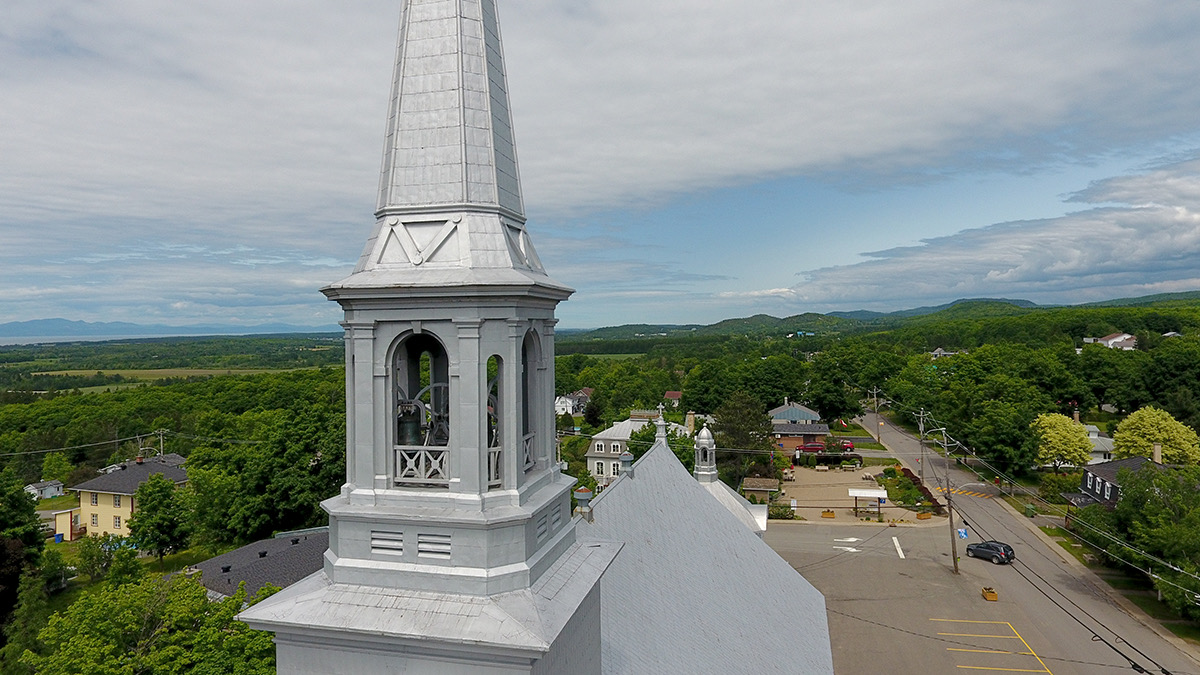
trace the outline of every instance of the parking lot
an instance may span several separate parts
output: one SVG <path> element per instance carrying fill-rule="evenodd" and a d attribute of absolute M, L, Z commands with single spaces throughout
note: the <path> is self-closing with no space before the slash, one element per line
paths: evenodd
<path fill-rule="evenodd" d="M 771 521 L 765 540 L 825 596 L 836 673 L 850 675 L 869 673 L 910 674 L 978 672 L 1042 673 L 1091 675 L 1132 671 L 1131 660 L 1153 673 L 1163 668 L 1176 675 L 1200 673 L 1195 649 L 1150 628 L 1116 604 L 1091 572 L 1069 565 L 1061 553 L 1006 505 L 985 492 L 955 495 L 960 528 L 963 517 L 969 521 L 969 539 L 958 542 L 959 574 L 954 573 L 950 550 L 951 531 L 945 517 L 917 523 L 910 512 L 885 507 L 885 520 L 905 521 L 892 526 L 854 517 L 845 491 L 851 486 L 868 485 L 856 474 L 848 472 L 803 472 L 786 488 L 805 521 Z M 992 538 L 1004 540 L 1016 549 L 1017 561 L 1011 566 L 965 556 L 965 544 Z M 820 507 L 832 506 L 836 513 L 833 519 L 820 518 Z M 984 587 L 995 589 L 996 601 L 983 599 Z"/>

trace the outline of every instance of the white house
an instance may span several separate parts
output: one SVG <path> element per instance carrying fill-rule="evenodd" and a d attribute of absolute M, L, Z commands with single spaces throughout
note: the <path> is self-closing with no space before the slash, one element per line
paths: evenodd
<path fill-rule="evenodd" d="M 64 485 L 61 481 L 55 480 L 33 483 L 25 486 L 24 491 L 33 497 L 39 499 L 46 499 L 64 495 Z"/>
<path fill-rule="evenodd" d="M 620 474 L 620 455 L 629 449 L 630 436 L 652 422 L 648 414 L 627 419 L 617 423 L 593 436 L 585 457 L 590 472 L 600 487 L 605 487 Z M 686 427 L 670 422 L 669 429 L 678 435 L 687 435 Z"/>

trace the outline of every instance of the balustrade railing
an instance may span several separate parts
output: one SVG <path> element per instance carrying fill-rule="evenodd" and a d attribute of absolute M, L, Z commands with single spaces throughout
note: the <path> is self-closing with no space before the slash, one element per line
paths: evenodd
<path fill-rule="evenodd" d="M 535 453 L 535 443 L 536 433 L 531 433 L 524 436 L 523 441 L 523 467 L 526 472 L 530 471 L 535 465 L 536 460 Z"/>
<path fill-rule="evenodd" d="M 395 446 L 396 468 L 395 483 L 401 485 L 413 485 L 447 487 L 449 483 L 449 474 L 448 470 L 449 450 L 443 447 L 409 446 Z"/>
<path fill-rule="evenodd" d="M 502 480 L 502 474 L 501 470 L 502 462 L 502 448 L 496 447 L 488 448 L 488 488 L 500 487 Z"/>

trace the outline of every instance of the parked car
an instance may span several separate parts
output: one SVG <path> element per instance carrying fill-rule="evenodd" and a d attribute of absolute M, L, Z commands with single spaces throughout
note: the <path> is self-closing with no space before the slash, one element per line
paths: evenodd
<path fill-rule="evenodd" d="M 814 453 L 825 452 L 825 447 L 824 443 L 817 442 L 805 443 L 801 448 L 804 452 Z"/>
<path fill-rule="evenodd" d="M 997 541 L 987 541 L 968 544 L 966 548 L 967 556 L 988 559 L 994 564 L 1009 563 L 1015 560 L 1015 553 L 1012 547 L 1005 543 Z"/>
<path fill-rule="evenodd" d="M 853 441 L 847 440 L 842 440 L 841 446 L 843 450 L 853 450 L 855 447 Z"/>

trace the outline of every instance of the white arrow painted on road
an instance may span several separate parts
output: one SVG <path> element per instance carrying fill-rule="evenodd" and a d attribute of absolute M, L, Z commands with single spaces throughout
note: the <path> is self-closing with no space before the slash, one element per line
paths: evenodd
<path fill-rule="evenodd" d="M 859 552 L 859 550 L 852 547 L 833 546 L 834 549 L 841 550 L 847 552 Z"/>
<path fill-rule="evenodd" d="M 859 538 L 851 537 L 849 538 L 843 538 L 835 539 L 836 542 L 845 542 L 854 543 L 862 540 Z"/>

